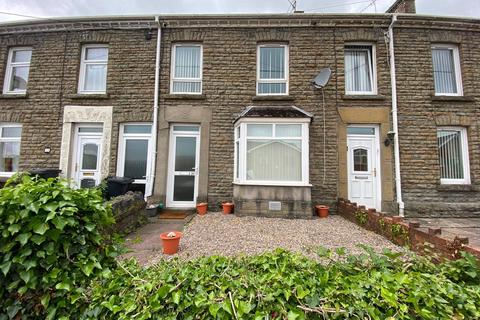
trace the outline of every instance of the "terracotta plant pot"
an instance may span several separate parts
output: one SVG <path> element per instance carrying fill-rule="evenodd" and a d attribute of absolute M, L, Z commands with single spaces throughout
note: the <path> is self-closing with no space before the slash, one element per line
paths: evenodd
<path fill-rule="evenodd" d="M 196 205 L 197 211 L 198 214 L 201 215 L 205 215 L 207 211 L 208 207 L 208 204 L 206 203 L 200 203 Z"/>
<path fill-rule="evenodd" d="M 230 202 L 227 202 L 222 204 L 223 209 L 223 213 L 226 214 L 231 214 L 233 212 L 234 204 Z"/>
<path fill-rule="evenodd" d="M 166 254 L 171 255 L 177 253 L 178 251 L 179 244 L 182 233 L 177 231 L 173 231 L 175 232 L 167 232 L 160 234 L 160 237 L 162 241 L 163 247 L 163 253 Z M 172 233 L 176 234 L 172 237 L 167 236 Z"/>
<path fill-rule="evenodd" d="M 324 205 L 316 205 L 315 207 L 317 215 L 321 218 L 325 218 L 328 217 L 329 213 L 329 207 Z"/>

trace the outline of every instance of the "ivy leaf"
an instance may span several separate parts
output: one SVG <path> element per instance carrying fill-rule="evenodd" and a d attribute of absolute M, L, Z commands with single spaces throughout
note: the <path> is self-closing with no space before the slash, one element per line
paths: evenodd
<path fill-rule="evenodd" d="M 175 291 L 175 293 L 174 291 L 172 295 L 173 303 L 174 303 L 178 305 L 180 301 L 180 293 L 179 291 Z"/>
<path fill-rule="evenodd" d="M 37 233 L 38 234 L 43 235 L 49 228 L 49 227 L 47 223 L 37 223 L 33 225 L 33 232 Z"/>
<path fill-rule="evenodd" d="M 11 261 L 8 261 L 4 262 L 4 263 L 0 265 L 0 268 L 5 276 L 6 276 L 10 269 L 12 263 Z"/>
<path fill-rule="evenodd" d="M 8 227 L 8 231 L 9 231 L 11 235 L 13 235 L 18 232 L 19 232 L 20 228 L 20 225 L 16 224 L 13 224 Z"/>
<path fill-rule="evenodd" d="M 55 226 L 58 229 L 63 230 L 68 221 L 64 218 L 63 217 L 55 216 L 51 221 Z"/>
<path fill-rule="evenodd" d="M 216 316 L 218 312 L 218 310 L 222 307 L 219 304 L 215 303 L 211 304 L 210 303 L 209 309 L 209 313 L 213 316 L 211 317 L 216 317 Z"/>
<path fill-rule="evenodd" d="M 70 291 L 71 287 L 69 283 L 63 282 L 59 283 L 54 287 L 59 290 L 63 290 Z"/>
<path fill-rule="evenodd" d="M 58 202 L 49 202 L 42 206 L 42 208 L 51 213 L 56 211 L 59 206 Z"/>
<path fill-rule="evenodd" d="M 27 271 L 23 271 L 19 273 L 20 278 L 27 284 L 28 284 L 33 274 L 31 270 Z"/>
<path fill-rule="evenodd" d="M 16 241 L 20 242 L 20 243 L 22 246 L 25 245 L 31 236 L 32 235 L 29 231 L 28 233 L 24 233 L 20 234 L 16 237 Z"/>

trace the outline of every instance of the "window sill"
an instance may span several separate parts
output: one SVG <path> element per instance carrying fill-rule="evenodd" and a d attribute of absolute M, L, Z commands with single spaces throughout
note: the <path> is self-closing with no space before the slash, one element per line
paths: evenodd
<path fill-rule="evenodd" d="M 474 192 L 478 191 L 478 190 L 477 186 L 470 184 L 440 184 L 436 187 L 437 191 L 446 192 Z"/>
<path fill-rule="evenodd" d="M 203 94 L 167 94 L 163 97 L 167 100 L 205 100 L 206 98 L 207 97 Z"/>
<path fill-rule="evenodd" d="M 252 101 L 294 101 L 295 99 L 293 96 L 289 95 L 257 95 L 252 97 Z"/>
<path fill-rule="evenodd" d="M 23 99 L 28 98 L 28 94 L 26 93 L 9 93 L 7 94 L 0 94 L 0 99 Z"/>
<path fill-rule="evenodd" d="M 442 102 L 440 101 L 450 102 L 454 101 L 465 102 L 475 102 L 475 98 L 471 96 L 449 96 L 433 95 L 432 97 L 432 101 L 437 101 Z"/>
<path fill-rule="evenodd" d="M 342 96 L 343 101 L 344 100 L 375 100 L 379 101 L 386 100 L 386 97 L 383 95 L 370 94 L 360 95 L 346 94 Z"/>
<path fill-rule="evenodd" d="M 67 98 L 74 99 L 109 99 L 110 97 L 111 96 L 107 93 L 92 94 L 84 93 L 76 93 L 78 94 L 73 94 L 67 95 Z"/>
<path fill-rule="evenodd" d="M 234 182 L 236 181 L 232 182 L 234 185 L 245 186 L 262 186 L 283 187 L 312 187 L 312 185 L 307 183 L 294 183 L 282 182 L 278 183 L 264 182 L 258 181 L 260 182 Z"/>

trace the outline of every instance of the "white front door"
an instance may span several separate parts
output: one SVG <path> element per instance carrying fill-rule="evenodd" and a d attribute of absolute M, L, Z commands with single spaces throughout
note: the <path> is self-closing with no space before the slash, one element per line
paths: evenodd
<path fill-rule="evenodd" d="M 380 160 L 380 153 L 378 133 L 378 127 L 374 126 L 351 126 L 347 128 L 348 176 L 348 193 L 350 201 L 355 202 L 359 205 L 363 205 L 369 208 L 374 208 L 381 211 Z"/>
<path fill-rule="evenodd" d="M 200 129 L 198 125 L 182 124 L 172 125 L 170 135 L 169 162 L 167 185 L 167 199 L 166 203 L 168 207 L 195 207 L 198 190 L 199 147 L 200 139 Z"/>
<path fill-rule="evenodd" d="M 102 126 L 79 126 L 76 128 L 73 163 L 72 162 L 73 172 L 73 179 L 75 180 L 77 187 L 87 188 L 96 186 L 100 184 L 101 176 L 100 163 L 101 159 L 102 141 Z"/>

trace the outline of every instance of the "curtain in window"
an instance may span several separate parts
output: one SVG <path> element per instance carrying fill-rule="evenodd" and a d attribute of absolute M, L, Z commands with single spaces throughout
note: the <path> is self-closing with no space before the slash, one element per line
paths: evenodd
<path fill-rule="evenodd" d="M 201 50 L 200 46 L 175 46 L 175 62 L 174 71 L 173 92 L 201 92 L 201 84 L 200 80 L 201 76 Z M 197 79 L 197 81 L 175 81 L 175 79 Z"/>
<path fill-rule="evenodd" d="M 273 80 L 277 79 L 282 81 L 275 83 L 270 83 L 260 82 L 258 85 L 258 89 L 259 93 L 286 93 L 285 72 L 285 47 L 260 47 L 259 52 L 260 56 L 259 75 L 259 80 Z"/>
<path fill-rule="evenodd" d="M 462 153 L 461 132 L 452 130 L 437 130 L 437 135 L 440 167 L 441 179 L 464 179 L 463 157 Z"/>
<path fill-rule="evenodd" d="M 85 77 L 85 86 L 84 90 L 91 91 L 106 91 L 106 64 L 86 64 Z"/>
<path fill-rule="evenodd" d="M 433 65 L 434 74 L 435 90 L 436 93 L 457 93 L 457 88 L 455 70 L 453 52 L 453 50 L 448 48 L 436 48 L 432 49 Z"/>
<path fill-rule="evenodd" d="M 266 181 L 302 181 L 301 140 L 285 140 L 277 139 L 273 140 L 263 139 L 247 139 L 247 180 Z"/>
<path fill-rule="evenodd" d="M 351 46 L 347 46 L 345 52 L 345 83 L 347 92 L 372 92 L 372 68 L 371 47 Z"/>
<path fill-rule="evenodd" d="M 0 162 L 0 172 L 14 172 L 18 171 L 19 160 L 20 156 L 20 142 L 0 142 L 0 153 L 1 157 Z"/>

